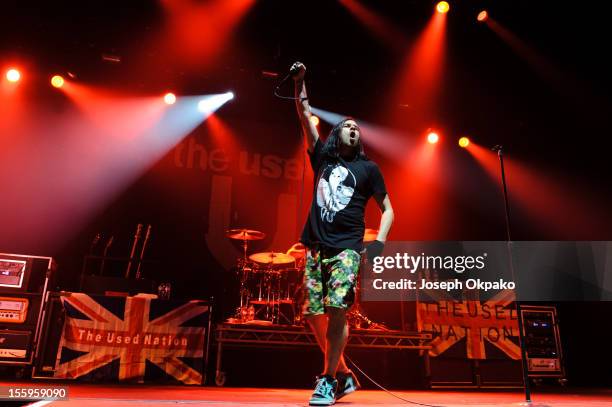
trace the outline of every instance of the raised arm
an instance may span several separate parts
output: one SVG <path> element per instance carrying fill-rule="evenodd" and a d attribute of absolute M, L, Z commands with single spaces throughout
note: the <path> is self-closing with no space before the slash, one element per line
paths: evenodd
<path fill-rule="evenodd" d="M 389 232 L 394 219 L 394 213 L 388 194 L 383 197 L 375 197 L 377 203 L 381 211 L 381 218 L 378 235 L 376 240 L 380 241 L 384 243 L 387 239 L 388 232 Z"/>
<path fill-rule="evenodd" d="M 291 68 L 291 72 L 296 72 L 293 76 L 295 84 L 296 109 L 299 117 L 302 129 L 306 137 L 308 149 L 311 153 L 315 144 L 319 138 L 319 134 L 317 128 L 310 119 L 312 115 L 308 100 L 304 78 L 305 76 L 306 68 L 301 62 L 295 62 Z"/>

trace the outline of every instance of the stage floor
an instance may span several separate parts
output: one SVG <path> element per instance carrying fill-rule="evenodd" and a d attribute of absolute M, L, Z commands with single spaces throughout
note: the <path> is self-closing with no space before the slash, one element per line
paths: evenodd
<path fill-rule="evenodd" d="M 191 406 L 208 406 L 212 405 L 225 406 L 251 405 L 260 407 L 271 406 L 306 406 L 311 390 L 214 387 L 129 385 L 94 385 L 65 383 L 69 388 L 69 401 L 37 402 L 36 406 L 67 407 L 133 407 L 141 405 L 152 406 L 167 406 L 171 404 L 185 404 Z M 468 406 L 472 407 L 515 406 L 524 405 L 522 392 L 462 391 L 435 390 L 437 391 L 395 391 L 397 395 L 408 400 L 437 406 L 452 407 Z M 599 406 L 612 406 L 612 390 L 590 390 L 559 389 L 555 391 L 539 392 L 536 388 L 531 406 L 568 407 Z M 412 405 L 398 399 L 382 391 L 361 390 L 338 402 L 338 406 L 350 407 L 383 405 L 388 406 L 401 406 Z M 24 382 L 16 383 L 0 382 L 0 386 L 35 386 L 64 385 L 56 382 Z"/>

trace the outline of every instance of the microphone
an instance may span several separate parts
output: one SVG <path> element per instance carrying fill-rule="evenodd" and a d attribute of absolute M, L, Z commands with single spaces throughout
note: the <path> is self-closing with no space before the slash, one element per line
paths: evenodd
<path fill-rule="evenodd" d="M 299 100 L 301 99 L 295 97 L 285 96 L 279 94 L 280 87 L 290 78 L 297 74 L 299 72 L 300 66 L 299 66 L 296 61 L 290 68 L 288 72 L 284 77 L 276 86 L 274 89 L 274 95 L 279 98 L 289 100 Z"/>
<path fill-rule="evenodd" d="M 501 151 L 503 147 L 501 146 L 503 145 L 496 145 L 492 147 L 491 150 L 497 152 Z"/>
<path fill-rule="evenodd" d="M 276 91 L 277 90 L 290 78 L 299 72 L 299 67 L 295 64 L 293 64 L 290 68 L 288 72 L 284 77 L 279 83 L 276 87 Z"/>
<path fill-rule="evenodd" d="M 299 72 L 299 66 L 296 64 L 294 64 L 290 67 L 289 72 L 289 76 L 293 76 Z"/>

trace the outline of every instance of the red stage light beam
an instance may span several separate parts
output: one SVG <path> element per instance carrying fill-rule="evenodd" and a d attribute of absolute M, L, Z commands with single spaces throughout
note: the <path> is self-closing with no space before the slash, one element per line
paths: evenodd
<path fill-rule="evenodd" d="M 418 240 L 445 239 L 447 231 L 444 218 L 447 211 L 444 186 L 444 179 L 441 175 L 443 163 L 440 158 L 441 150 L 434 144 L 422 140 L 421 142 L 415 145 L 406 159 L 406 163 L 400 177 L 392 178 L 392 187 L 398 196 L 394 196 L 395 201 L 403 202 L 405 206 L 406 219 L 402 223 L 402 228 L 408 231 L 408 235 L 401 238 Z"/>
<path fill-rule="evenodd" d="M 413 47 L 407 55 L 400 67 L 398 78 L 394 81 L 393 90 L 394 94 L 390 99 L 392 106 L 385 106 L 385 111 L 391 112 L 390 120 L 392 127 L 405 128 L 408 122 L 412 130 L 424 127 L 429 122 L 435 119 L 435 109 L 437 96 L 443 84 L 442 78 L 444 69 L 445 57 L 445 38 L 447 14 L 435 12 Z M 398 106 L 407 107 L 400 110 Z"/>
<path fill-rule="evenodd" d="M 564 73 L 561 69 L 546 58 L 533 47 L 512 32 L 497 21 L 488 16 L 484 22 L 489 28 L 513 50 L 517 56 L 524 60 L 534 71 L 537 75 L 557 91 L 561 93 L 570 100 L 579 100 L 587 98 L 584 91 L 584 86 L 580 84 L 578 80 L 570 75 Z"/>
<path fill-rule="evenodd" d="M 541 230 L 564 239 L 592 239 L 608 231 L 604 230 L 608 224 L 601 219 L 607 219 L 607 211 L 603 208 L 577 183 L 570 184 L 559 180 L 565 177 L 548 175 L 537 169 L 510 158 L 505 155 L 504 160 L 509 197 L 525 210 L 530 219 L 540 226 Z M 501 180 L 499 159 L 496 153 L 472 142 L 468 150 L 496 184 L 501 185 Z"/>
<path fill-rule="evenodd" d="M 217 114 L 213 112 L 204 123 L 216 145 L 221 148 L 227 151 L 240 152 L 240 145 L 238 142 L 238 137 L 232 128 Z"/>
<path fill-rule="evenodd" d="M 350 13 L 376 37 L 386 44 L 394 48 L 398 48 L 403 45 L 405 37 L 401 30 L 390 21 L 381 16 L 367 7 L 358 0 L 340 0 L 339 3 L 343 5 Z"/>
<path fill-rule="evenodd" d="M 162 54 L 166 56 L 171 55 L 177 58 L 188 67 L 196 68 L 210 64 L 214 59 L 225 47 L 235 27 L 256 1 L 252 0 L 213 0 L 205 2 L 190 2 L 170 0 L 165 0 L 161 2 L 167 11 L 167 24 L 160 36 L 163 42 Z M 158 42 L 154 46 L 159 47 Z"/>

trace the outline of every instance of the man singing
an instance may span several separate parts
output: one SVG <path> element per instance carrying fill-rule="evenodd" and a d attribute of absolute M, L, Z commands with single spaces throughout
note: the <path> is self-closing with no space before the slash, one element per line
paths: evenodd
<path fill-rule="evenodd" d="M 307 258 L 304 279 L 305 300 L 303 312 L 316 337 L 318 343 L 325 356 L 323 373 L 317 377 L 316 386 L 309 405 L 327 406 L 361 387 L 355 376 L 347 367 L 343 355 L 348 336 L 346 312 L 353 303 L 361 258 L 365 228 L 365 209 L 369 198 L 373 196 L 382 212 L 377 240 L 368 246 L 368 258 L 380 255 L 394 218 L 394 214 L 382 175 L 377 165 L 364 154 L 360 129 L 355 120 L 348 118 L 335 125 L 325 141 L 320 140 L 317 128 L 312 122 L 304 79 L 306 67 L 297 61 L 291 68 L 295 85 L 296 107 L 306 139 L 310 161 L 315 177 L 313 202 L 301 238 L 307 249 Z"/>

